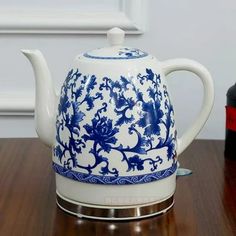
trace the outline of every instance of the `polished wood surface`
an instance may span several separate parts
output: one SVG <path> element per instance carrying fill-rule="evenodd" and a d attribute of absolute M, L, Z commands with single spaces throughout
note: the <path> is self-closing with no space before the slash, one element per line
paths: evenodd
<path fill-rule="evenodd" d="M 0 236 L 14 236 L 61 235 L 102 236 L 112 235 L 133 236 L 140 235 L 144 236 L 165 235 L 172 236 L 176 235 L 185 236 L 231 236 L 236 235 L 236 160 L 225 160 L 223 155 L 224 141 L 209 141 L 202 140 L 194 141 L 191 145 L 179 158 L 182 167 L 193 169 L 193 175 L 186 177 L 178 177 L 177 182 L 177 189 L 175 195 L 175 206 L 167 213 L 163 215 L 140 220 L 121 222 L 109 221 L 111 222 L 82 219 L 69 215 L 58 209 L 55 203 L 55 186 L 54 175 L 51 165 L 51 151 L 37 139 L 0 139 Z"/>

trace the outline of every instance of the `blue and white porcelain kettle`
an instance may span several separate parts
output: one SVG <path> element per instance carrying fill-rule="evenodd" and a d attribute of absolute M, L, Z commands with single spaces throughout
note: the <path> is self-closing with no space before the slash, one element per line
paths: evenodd
<path fill-rule="evenodd" d="M 36 130 L 41 140 L 52 148 L 53 169 L 56 175 L 57 201 L 59 207 L 72 214 L 90 218 L 119 220 L 145 217 L 165 212 L 172 207 L 176 183 L 177 157 L 192 141 L 206 122 L 213 104 L 214 95 L 212 79 L 207 69 L 197 62 L 187 59 L 174 59 L 162 62 L 145 52 L 135 48 L 123 46 L 124 36 L 124 31 L 118 28 L 112 28 L 107 35 L 110 46 L 93 50 L 79 55 L 75 58 L 62 86 L 60 96 L 56 96 L 47 63 L 39 50 L 22 50 L 33 66 L 36 79 L 36 103 L 35 108 Z M 169 73 L 181 70 L 191 71 L 201 79 L 204 89 L 204 97 L 201 112 L 195 121 L 182 137 L 178 138 L 175 123 L 174 110 L 170 98 L 166 78 Z"/>

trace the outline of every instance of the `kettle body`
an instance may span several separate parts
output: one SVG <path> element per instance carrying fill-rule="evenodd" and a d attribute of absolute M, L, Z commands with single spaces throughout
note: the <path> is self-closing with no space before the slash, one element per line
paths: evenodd
<path fill-rule="evenodd" d="M 188 146 L 200 130 L 207 119 L 213 103 L 213 84 L 209 72 L 199 63 L 186 59 L 178 59 L 161 62 L 154 57 L 138 49 L 122 46 L 123 32 L 119 29 L 112 29 L 108 35 L 112 47 L 98 49 L 79 55 L 75 59 L 62 86 L 59 98 L 55 99 L 55 110 L 51 144 L 53 159 L 53 168 L 56 174 L 57 200 L 58 205 L 66 211 L 75 215 L 99 219 L 124 219 L 141 218 L 164 212 L 171 208 L 174 202 L 173 196 L 176 186 L 177 156 Z M 177 70 L 188 70 L 198 75 L 204 84 L 204 99 L 200 115 L 182 137 L 178 138 L 176 129 L 174 111 L 166 79 L 167 74 Z"/>

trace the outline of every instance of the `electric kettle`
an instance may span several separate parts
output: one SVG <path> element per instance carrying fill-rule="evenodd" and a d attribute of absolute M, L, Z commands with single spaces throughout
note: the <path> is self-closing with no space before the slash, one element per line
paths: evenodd
<path fill-rule="evenodd" d="M 69 70 L 61 89 L 60 96 L 56 95 L 53 84 L 47 64 L 41 52 L 37 50 L 21 50 L 32 64 L 36 79 L 36 97 L 35 112 L 36 130 L 41 140 L 52 148 L 52 166 L 56 175 L 57 204 L 63 210 L 76 216 L 96 219 L 115 220 L 137 219 L 163 213 L 172 207 L 174 203 L 174 194 L 176 186 L 177 156 L 189 145 L 199 132 L 208 118 L 213 104 L 214 94 L 212 78 L 206 68 L 194 61 L 187 59 L 175 59 L 164 61 L 160 61 L 150 54 L 136 48 L 124 46 L 124 31 L 118 28 L 114 28 L 108 31 L 107 35 L 110 46 L 89 51 L 76 56 Z M 176 129 L 174 111 L 166 79 L 167 74 L 181 70 L 189 71 L 197 75 L 203 83 L 204 95 L 201 112 L 195 121 L 182 136 L 178 137 Z"/>

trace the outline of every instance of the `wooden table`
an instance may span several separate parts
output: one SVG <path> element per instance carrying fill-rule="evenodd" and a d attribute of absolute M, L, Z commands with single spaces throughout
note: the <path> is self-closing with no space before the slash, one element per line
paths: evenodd
<path fill-rule="evenodd" d="M 55 203 L 55 187 L 54 174 L 51 167 L 51 151 L 37 139 L 0 139 L 0 236 L 11 236 L 64 235 L 80 235 L 85 236 L 89 235 L 94 236 L 120 235 L 124 236 L 129 235 L 148 235 L 152 236 L 156 235 L 205 236 L 227 236 L 236 235 L 236 161 L 224 160 L 223 151 L 224 145 L 224 141 L 207 141 L 203 140 L 195 141 L 179 158 L 181 165 L 185 167 L 193 170 L 193 175 L 186 177 L 179 177 L 177 180 L 177 190 L 175 196 L 175 205 L 169 212 L 163 215 L 136 221 L 118 222 L 110 222 L 82 219 L 69 215 L 58 209 Z"/>

